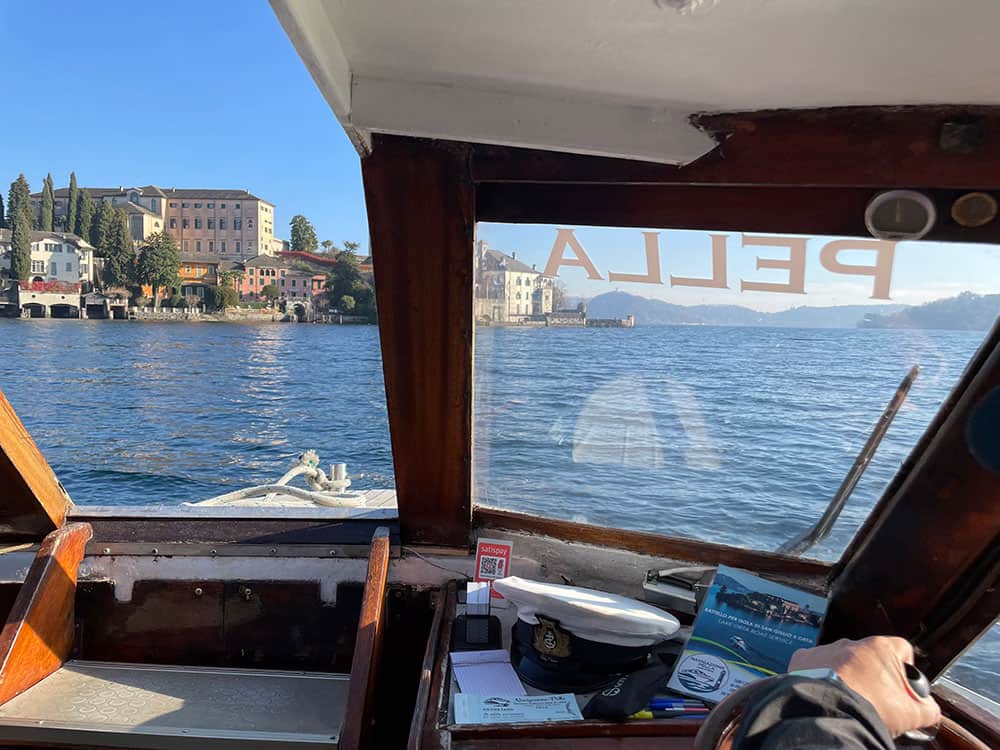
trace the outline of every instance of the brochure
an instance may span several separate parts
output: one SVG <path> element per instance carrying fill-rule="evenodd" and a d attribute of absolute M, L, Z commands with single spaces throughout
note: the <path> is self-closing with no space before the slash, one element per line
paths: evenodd
<path fill-rule="evenodd" d="M 720 565 L 693 626 L 692 634 L 668 683 L 670 689 L 712 703 L 717 702 L 749 682 L 786 671 L 792 655 L 798 649 L 816 645 L 827 604 L 825 599 L 787 586 L 767 581 L 747 572 Z"/>
<path fill-rule="evenodd" d="M 509 723 L 528 723 L 575 720 L 583 720 L 575 695 L 571 694 L 552 694 L 525 696 L 495 696 L 489 697 L 463 693 L 454 694 L 455 722 L 460 724 Z"/>

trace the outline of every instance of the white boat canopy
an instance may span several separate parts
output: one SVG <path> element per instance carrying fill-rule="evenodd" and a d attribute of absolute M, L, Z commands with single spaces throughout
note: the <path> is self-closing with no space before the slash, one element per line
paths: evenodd
<path fill-rule="evenodd" d="M 871 105 L 1000 104 L 1000 55 L 996 55 L 996 31 L 1000 26 L 1000 1 L 978 0 L 950 3 L 934 0 L 491 0 L 271 0 L 274 11 L 329 104 L 362 154 L 369 148 L 371 133 L 389 133 L 686 164 L 712 149 L 716 142 L 689 122 L 694 113 Z"/>

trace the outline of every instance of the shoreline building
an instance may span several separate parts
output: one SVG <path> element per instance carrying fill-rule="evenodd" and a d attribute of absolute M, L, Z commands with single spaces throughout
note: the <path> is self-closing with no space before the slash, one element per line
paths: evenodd
<path fill-rule="evenodd" d="M 93 248 L 88 242 L 73 234 L 58 232 L 31 231 L 30 276 L 26 279 L 10 280 L 11 254 L 11 230 L 0 229 L 0 315 L 9 316 L 27 315 L 31 317 L 85 317 L 86 312 L 81 306 L 81 295 L 91 291 L 95 274 Z"/>
<path fill-rule="evenodd" d="M 476 246 L 474 316 L 477 321 L 493 323 L 517 323 L 534 319 L 539 320 L 552 311 L 552 280 L 544 275 L 534 267 L 517 260 L 515 253 L 508 255 L 497 250 L 490 249 L 485 241 L 479 241 Z"/>
<path fill-rule="evenodd" d="M 229 272 L 243 273 L 243 264 L 231 261 L 224 261 L 217 257 L 203 257 L 181 252 L 180 257 L 180 266 L 178 270 L 180 285 L 178 292 L 183 297 L 197 296 L 201 302 L 204 302 L 207 287 L 219 285 L 223 282 L 223 275 Z"/>
<path fill-rule="evenodd" d="M 259 256 L 245 262 L 243 276 L 237 279 L 236 287 L 241 299 L 261 299 L 263 289 L 270 284 L 278 288 L 279 295 L 278 299 L 302 299 L 311 300 L 325 291 L 326 275 L 311 269 L 307 270 L 282 257 Z"/>
<path fill-rule="evenodd" d="M 160 188 L 154 184 L 141 187 L 120 186 L 116 188 L 82 187 L 96 203 L 105 202 L 126 211 L 132 238 L 137 244 L 155 232 L 166 231 L 174 237 L 182 254 L 218 258 L 226 261 L 241 262 L 259 255 L 273 255 L 276 250 L 274 231 L 274 205 L 245 190 Z M 64 224 L 68 211 L 68 187 L 55 189 L 54 216 L 57 224 Z M 41 192 L 31 195 L 34 212 L 39 212 Z"/>
<path fill-rule="evenodd" d="M 89 286 L 94 280 L 94 248 L 86 241 L 74 234 L 59 232 L 47 232 L 35 230 L 31 232 L 31 274 L 28 280 L 34 284 L 53 282 L 84 285 Z M 0 228 L 0 276 L 8 277 L 11 264 L 11 230 Z"/>

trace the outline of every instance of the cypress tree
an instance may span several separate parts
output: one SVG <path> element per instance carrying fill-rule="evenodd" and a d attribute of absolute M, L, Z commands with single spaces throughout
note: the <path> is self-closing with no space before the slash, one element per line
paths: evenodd
<path fill-rule="evenodd" d="M 8 197 L 7 211 L 8 215 L 8 220 L 13 230 L 13 224 L 19 210 L 23 207 L 28 216 L 29 226 L 32 224 L 32 213 L 30 195 L 30 187 L 22 172 L 18 177 L 11 185 Z"/>
<path fill-rule="evenodd" d="M 91 227 L 91 243 L 96 249 L 95 254 L 99 257 L 106 257 L 108 247 L 114 228 L 115 212 L 110 202 L 102 201 L 96 217 Z"/>
<path fill-rule="evenodd" d="M 124 286 L 133 281 L 135 273 L 135 255 L 132 241 L 128 228 L 127 216 L 124 210 L 119 209 L 114 212 L 113 226 L 107 244 L 107 248 L 105 268 L 105 281 L 108 286 Z"/>
<path fill-rule="evenodd" d="M 67 232 L 76 233 L 77 223 L 77 219 L 79 208 L 80 194 L 77 185 L 77 181 L 75 172 L 71 172 L 68 192 L 67 211 L 66 220 L 64 225 Z"/>
<path fill-rule="evenodd" d="M 12 278 L 25 280 L 29 278 L 31 267 L 31 236 L 30 205 L 21 207 L 11 216 L 11 265 L 10 269 Z"/>
<path fill-rule="evenodd" d="M 54 210 L 54 188 L 51 174 L 49 173 L 44 180 L 42 193 L 40 210 L 38 222 L 38 228 L 42 231 L 50 232 L 53 228 Z"/>
<path fill-rule="evenodd" d="M 2 194 L 0 194 L 0 228 L 5 228 L 4 205 Z"/>
<path fill-rule="evenodd" d="M 90 241 L 94 210 L 93 202 L 87 190 L 83 189 L 78 196 L 78 207 L 75 220 L 72 231 L 84 240 Z"/>
<path fill-rule="evenodd" d="M 22 172 L 11 185 L 8 197 L 8 219 L 11 229 L 11 277 L 18 279 L 28 279 L 31 268 L 31 243 L 32 213 L 29 185 Z"/>

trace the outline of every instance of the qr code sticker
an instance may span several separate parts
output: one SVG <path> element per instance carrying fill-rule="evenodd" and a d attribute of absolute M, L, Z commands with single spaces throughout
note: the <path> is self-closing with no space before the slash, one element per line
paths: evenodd
<path fill-rule="evenodd" d="M 501 578 L 505 577 L 505 567 L 506 561 L 503 557 L 487 556 L 482 556 L 480 560 L 479 578 Z"/>

